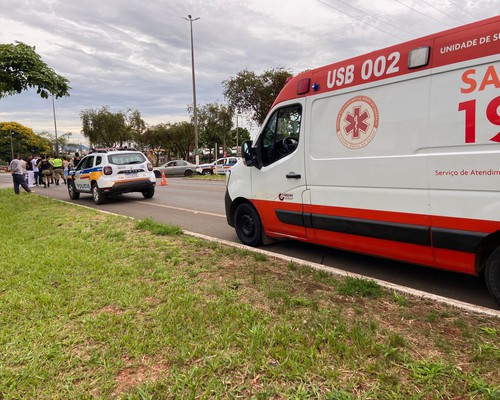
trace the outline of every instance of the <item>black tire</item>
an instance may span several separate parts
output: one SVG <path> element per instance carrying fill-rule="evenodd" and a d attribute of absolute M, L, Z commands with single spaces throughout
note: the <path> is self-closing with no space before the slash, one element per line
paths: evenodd
<path fill-rule="evenodd" d="M 487 261 L 484 273 L 485 281 L 488 289 L 490 293 L 494 298 L 499 305 L 500 303 L 500 247 L 498 247 L 489 257 Z"/>
<path fill-rule="evenodd" d="M 211 169 L 206 169 L 202 171 L 202 174 L 205 175 L 213 175 L 213 170 Z"/>
<path fill-rule="evenodd" d="M 148 199 L 153 197 L 155 193 L 155 188 L 153 187 L 149 189 L 142 192 L 142 194 L 144 197 L 144 198 Z"/>
<path fill-rule="evenodd" d="M 247 203 L 243 203 L 236 207 L 235 218 L 235 229 L 238 237 L 243 244 L 254 247 L 259 246 L 263 244 L 262 225 L 259 215 L 253 206 Z"/>
<path fill-rule="evenodd" d="M 193 171 L 189 169 L 186 169 L 184 175 L 187 177 L 189 177 L 193 175 Z"/>
<path fill-rule="evenodd" d="M 161 172 L 160 172 L 156 170 L 154 172 L 156 178 L 161 178 Z"/>
<path fill-rule="evenodd" d="M 96 183 L 93 183 L 91 187 L 92 189 L 92 194 L 95 204 L 98 205 L 104 204 L 106 202 L 106 198 L 105 196 L 98 187 Z"/>
<path fill-rule="evenodd" d="M 78 200 L 80 197 L 80 193 L 77 191 L 73 181 L 69 181 L 68 179 L 68 192 L 70 199 L 74 200 Z"/>

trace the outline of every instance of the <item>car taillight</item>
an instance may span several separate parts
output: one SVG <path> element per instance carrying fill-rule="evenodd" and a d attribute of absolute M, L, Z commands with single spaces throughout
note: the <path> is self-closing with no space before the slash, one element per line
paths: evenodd
<path fill-rule="evenodd" d="M 105 175 L 112 175 L 112 167 L 110 166 L 105 166 L 103 169 L 104 176 Z"/>
<path fill-rule="evenodd" d="M 151 163 L 149 161 L 147 164 L 147 167 L 149 171 L 153 171 L 153 167 Z"/>

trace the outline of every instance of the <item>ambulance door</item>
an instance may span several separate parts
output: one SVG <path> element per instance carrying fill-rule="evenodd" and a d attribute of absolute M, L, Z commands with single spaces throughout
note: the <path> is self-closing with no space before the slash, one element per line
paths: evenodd
<path fill-rule="evenodd" d="M 305 101 L 294 102 L 276 109 L 268 119 L 255 144 L 257 162 L 252 169 L 252 196 L 253 202 L 261 218 L 265 232 L 270 236 L 276 237 L 305 238 L 306 232 L 303 221 L 303 204 L 302 197 L 306 184 L 304 154 L 304 122 L 303 113 Z"/>

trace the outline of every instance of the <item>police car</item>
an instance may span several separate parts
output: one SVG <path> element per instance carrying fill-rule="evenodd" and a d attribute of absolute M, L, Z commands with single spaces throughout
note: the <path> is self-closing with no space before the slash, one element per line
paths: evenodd
<path fill-rule="evenodd" d="M 113 149 L 94 149 L 91 153 L 84 157 L 68 175 L 67 184 L 69 196 L 73 201 L 79 199 L 81 193 L 92 194 L 95 203 L 99 205 L 104 203 L 110 195 L 134 192 L 140 192 L 146 198 L 153 198 L 155 191 L 156 180 L 152 165 L 142 152 L 133 150 Z"/>
<path fill-rule="evenodd" d="M 197 167 L 196 170 L 197 173 L 205 175 L 214 174 L 224 174 L 232 167 L 243 159 L 240 157 L 230 156 L 228 157 L 224 157 L 216 160 L 215 162 L 206 164 L 202 164 Z"/>

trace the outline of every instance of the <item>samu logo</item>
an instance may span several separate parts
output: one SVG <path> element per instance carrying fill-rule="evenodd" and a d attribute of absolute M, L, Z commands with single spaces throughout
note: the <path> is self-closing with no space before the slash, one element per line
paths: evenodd
<path fill-rule="evenodd" d="M 379 114 L 377 106 L 369 97 L 363 96 L 357 96 L 347 101 L 343 106 L 337 116 L 336 127 L 337 136 L 343 145 L 352 149 L 358 149 L 367 146 L 374 137 L 377 131 L 379 122 Z"/>

